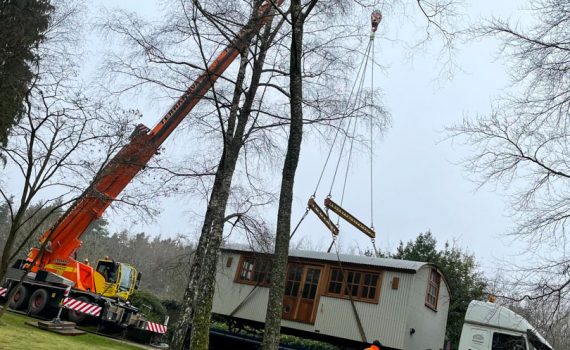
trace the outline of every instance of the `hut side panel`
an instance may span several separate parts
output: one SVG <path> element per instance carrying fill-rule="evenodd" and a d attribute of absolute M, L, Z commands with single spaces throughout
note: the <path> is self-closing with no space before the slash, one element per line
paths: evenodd
<path fill-rule="evenodd" d="M 256 288 L 252 285 L 243 284 L 234 282 L 235 275 L 240 261 L 240 254 L 232 253 L 222 253 L 221 257 L 218 262 L 217 276 L 216 281 L 216 291 L 213 304 L 212 312 L 223 315 L 230 315 L 242 302 L 247 296 L 248 298 L 233 316 L 259 322 L 265 322 L 266 306 L 268 298 L 268 288 L 258 287 Z M 228 259 L 232 259 L 229 265 Z"/>
<path fill-rule="evenodd" d="M 409 292 L 413 284 L 414 274 L 398 272 L 384 271 L 378 304 L 359 302 L 355 302 L 368 342 L 378 338 L 386 346 L 399 349 L 404 349 L 406 318 L 406 311 L 408 307 Z M 322 296 L 316 318 L 315 329 L 321 333 L 354 340 L 361 341 L 360 335 L 355 317 L 349 300 Z M 395 278 L 399 278 L 397 289 L 393 289 L 392 284 Z"/>
<path fill-rule="evenodd" d="M 217 314 L 229 316 L 237 309 L 232 316 L 238 318 L 263 323 L 265 322 L 266 308 L 269 293 L 269 289 L 265 287 L 255 287 L 251 285 L 234 282 L 237 271 L 240 262 L 241 254 L 223 252 L 218 263 L 218 269 L 216 281 L 216 291 L 212 311 Z M 310 332 L 315 332 L 315 327 L 311 324 L 282 320 L 282 326 Z M 228 268 L 228 259 L 231 259 L 231 264 Z"/>
<path fill-rule="evenodd" d="M 446 325 L 450 299 L 447 287 L 443 278 L 440 279 L 438 296 L 437 301 L 437 307 L 434 309 L 425 304 L 428 304 L 426 298 L 428 286 L 428 280 L 432 270 L 432 266 L 426 265 L 418 271 L 412 288 L 410 292 L 410 303 L 408 307 L 408 319 L 405 346 L 406 349 L 415 349 L 420 350 L 431 349 L 435 350 L 443 348 L 445 336 Z M 410 333 L 413 328 L 413 334 Z"/>

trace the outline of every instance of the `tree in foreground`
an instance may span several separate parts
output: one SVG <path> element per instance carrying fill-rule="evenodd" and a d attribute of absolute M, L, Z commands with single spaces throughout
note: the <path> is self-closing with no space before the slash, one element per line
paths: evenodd
<path fill-rule="evenodd" d="M 446 329 L 446 338 L 451 342 L 453 350 L 458 348 L 463 322 L 469 302 L 473 300 L 480 300 L 486 296 L 487 283 L 482 275 L 478 272 L 474 256 L 455 246 L 450 246 L 447 241 L 443 250 L 437 249 L 437 241 L 430 231 L 418 235 L 414 241 L 410 241 L 405 244 L 401 241 L 394 255 L 389 256 L 392 258 L 433 263 L 442 271 L 450 291 L 449 311 Z"/>
<path fill-rule="evenodd" d="M 302 68 L 304 24 L 318 0 L 311 0 L 304 9 L 300 0 L 292 0 L 289 8 L 291 15 L 291 34 L 289 75 L 290 107 L 290 122 L 289 135 L 286 156 L 283 164 L 277 221 L 275 244 L 272 262 L 271 281 L 267 306 L 263 342 L 263 349 L 279 349 L 280 329 L 284 291 L 286 278 L 289 243 L 291 228 L 291 217 L 294 181 L 300 154 L 303 131 L 303 79 Z"/>
<path fill-rule="evenodd" d="M 509 277 L 510 283 L 504 296 L 519 301 L 541 299 L 553 306 L 550 319 L 555 321 L 559 309 L 567 309 L 570 301 L 570 261 L 567 250 L 570 203 L 569 189 L 570 179 L 570 2 L 566 0 L 532 0 L 531 8 L 532 21 L 528 25 L 497 19 L 492 20 L 477 29 L 476 34 L 496 38 L 502 41 L 501 55 L 505 60 L 511 74 L 511 87 L 504 96 L 496 100 L 491 113 L 473 118 L 465 118 L 463 122 L 450 128 L 450 135 L 468 146 L 473 153 L 464 161 L 465 168 L 481 186 L 487 185 L 503 187 L 510 197 L 509 203 L 516 226 L 510 233 L 512 240 L 528 242 L 528 249 L 525 262 L 507 268 L 513 272 Z"/>

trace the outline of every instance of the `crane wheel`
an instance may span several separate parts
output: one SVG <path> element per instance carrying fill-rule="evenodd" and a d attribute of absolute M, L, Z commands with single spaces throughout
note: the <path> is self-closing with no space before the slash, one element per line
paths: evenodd
<path fill-rule="evenodd" d="M 49 300 L 49 294 L 45 289 L 41 288 L 34 291 L 30 297 L 28 306 L 28 310 L 31 315 L 36 315 L 44 311 L 47 305 Z"/>
<path fill-rule="evenodd" d="M 68 309 L 67 312 L 67 316 L 68 320 L 77 324 L 83 323 L 82 322 L 86 319 L 88 315 L 87 314 L 76 311 L 77 310 Z M 75 299 L 88 303 L 90 302 L 89 298 L 88 298 L 84 296 L 82 296 L 75 298 Z"/>
<path fill-rule="evenodd" d="M 29 292 L 29 288 L 23 285 L 20 285 L 17 289 L 16 291 L 9 302 L 9 307 L 12 309 L 16 310 L 20 309 L 25 305 L 28 300 L 30 291 Z"/>

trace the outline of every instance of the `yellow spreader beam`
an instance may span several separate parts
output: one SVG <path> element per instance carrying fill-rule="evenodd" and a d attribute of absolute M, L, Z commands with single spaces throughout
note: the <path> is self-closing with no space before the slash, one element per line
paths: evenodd
<path fill-rule="evenodd" d="M 329 198 L 326 198 L 324 202 L 325 207 L 337 214 L 340 217 L 358 229 L 371 238 L 375 238 L 375 231 L 371 228 L 367 226 L 345 210 Z M 338 233 L 338 227 L 337 230 Z"/>
<path fill-rule="evenodd" d="M 338 235 L 339 231 L 338 227 L 333 223 L 325 212 L 320 208 L 316 202 L 315 202 L 313 197 L 311 197 L 308 202 L 308 206 L 317 216 L 329 229 L 334 235 Z"/>

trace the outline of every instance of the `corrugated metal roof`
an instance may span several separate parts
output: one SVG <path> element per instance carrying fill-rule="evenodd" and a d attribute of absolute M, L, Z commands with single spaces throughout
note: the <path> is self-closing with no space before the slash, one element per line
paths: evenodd
<path fill-rule="evenodd" d="M 422 267 L 430 264 L 423 262 L 412 261 L 406 260 L 392 259 L 371 257 L 360 255 L 339 254 L 341 262 L 346 263 L 381 267 L 386 268 L 400 270 L 405 270 L 413 272 L 417 271 Z M 331 253 L 316 251 L 296 250 L 292 248 L 289 252 L 289 257 L 294 257 L 324 261 L 338 262 L 336 253 Z M 225 244 L 222 250 L 246 252 L 253 252 L 254 250 L 249 245 L 232 243 L 230 244 Z M 257 253 L 272 253 L 272 251 L 263 251 Z"/>

